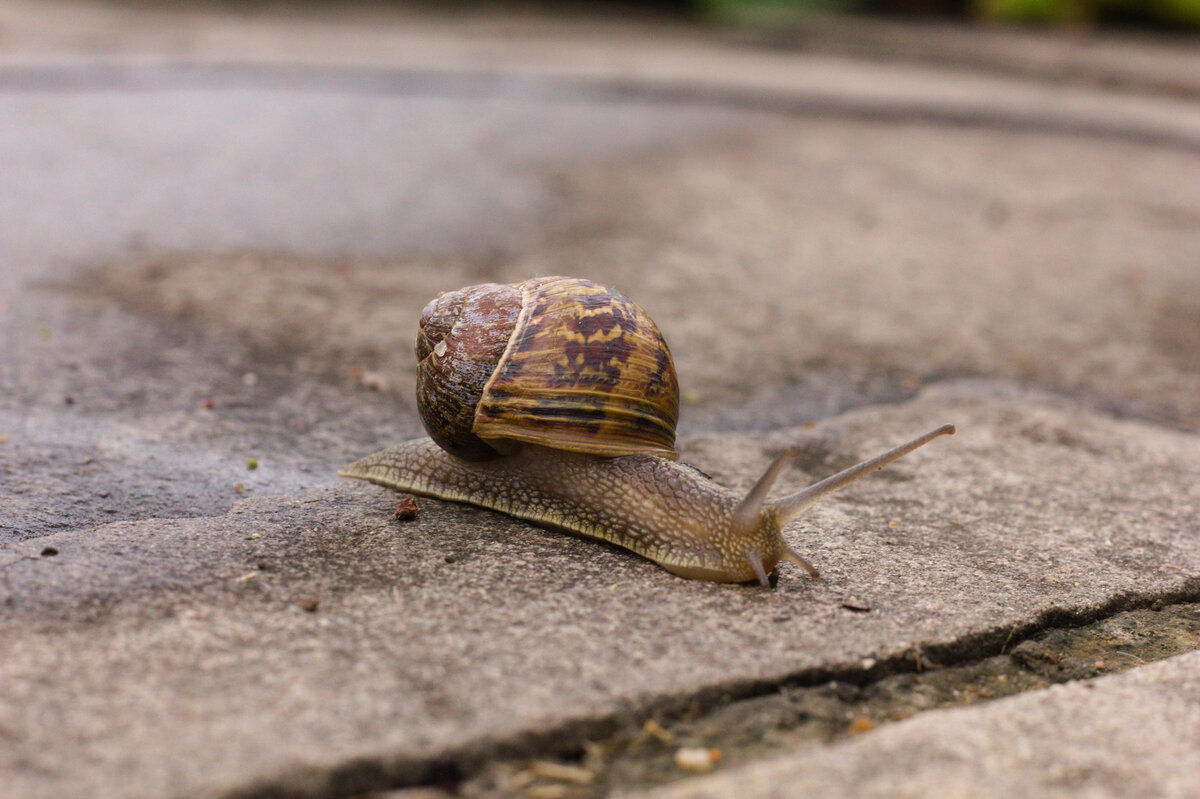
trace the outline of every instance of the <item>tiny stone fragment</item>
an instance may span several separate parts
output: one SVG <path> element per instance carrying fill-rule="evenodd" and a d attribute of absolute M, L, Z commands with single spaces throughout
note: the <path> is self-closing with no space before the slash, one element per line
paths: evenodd
<path fill-rule="evenodd" d="M 419 515 L 419 507 L 413 497 L 404 497 L 398 504 L 394 511 L 394 518 L 401 521 L 406 521 L 416 519 Z"/>
<path fill-rule="evenodd" d="M 319 603 L 315 597 L 309 596 L 300 598 L 296 603 L 298 607 L 307 612 L 312 613 L 318 609 Z"/>
<path fill-rule="evenodd" d="M 855 613 L 865 613 L 870 612 L 871 608 L 867 605 L 857 602 L 851 601 L 848 601 L 840 603 L 840 607 Z"/>
<path fill-rule="evenodd" d="M 546 761 L 536 761 L 530 766 L 530 770 L 537 778 L 554 780 L 584 785 L 592 782 L 595 775 L 591 770 L 583 767 Z"/>
<path fill-rule="evenodd" d="M 59 550 L 52 546 L 47 546 L 42 549 L 41 553 L 40 553 L 42 557 L 50 557 L 55 556 L 59 554 Z"/>
<path fill-rule="evenodd" d="M 870 731 L 876 728 L 876 724 L 870 720 L 864 717 L 859 717 L 850 725 L 850 732 L 853 734 L 859 734 Z"/>
<path fill-rule="evenodd" d="M 365 371 L 361 373 L 359 380 L 364 387 L 370 390 L 381 391 L 387 391 L 390 387 L 390 383 L 384 375 L 380 373 L 371 371 Z"/>
<path fill-rule="evenodd" d="M 706 773 L 712 770 L 721 757 L 722 752 L 718 749 L 713 749 L 697 747 L 683 747 L 675 752 L 674 761 L 677 767 L 682 770 L 694 773 Z"/>
<path fill-rule="evenodd" d="M 664 744 L 670 744 L 673 740 L 673 735 L 665 729 L 654 719 L 647 720 L 643 727 L 643 735 L 647 737 L 652 737 Z"/>

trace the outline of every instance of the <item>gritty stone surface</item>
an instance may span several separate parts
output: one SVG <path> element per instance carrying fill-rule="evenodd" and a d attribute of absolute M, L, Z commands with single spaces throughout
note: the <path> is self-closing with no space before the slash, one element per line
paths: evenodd
<path fill-rule="evenodd" d="M 1186 799 L 1200 790 L 1200 653 L 1193 652 L 1114 676 L 1083 683 L 1070 683 L 976 707 L 934 711 L 861 735 L 851 741 L 751 765 L 641 794 L 648 799 L 701 799 L 734 796 L 751 798 L 807 795 L 838 797 L 1065 797 Z"/>
<path fill-rule="evenodd" d="M 755 444 L 762 464 L 771 448 L 805 437 L 823 440 L 830 465 L 784 475 L 784 489 L 808 482 L 842 460 L 858 459 L 938 421 L 954 419 L 962 430 L 822 505 L 789 530 L 789 540 L 824 572 L 816 583 L 787 566 L 775 591 L 684 581 L 622 551 L 528 526 L 487 512 L 423 499 L 420 519 L 403 525 L 392 518 L 395 495 L 373 487 L 340 486 L 241 501 L 224 517 L 115 523 L 7 546 L 2 555 L 0 725 L 8 739 L 0 764 L 17 796 L 71 795 L 99 785 L 113 796 L 220 795 L 248 785 L 270 785 L 307 795 L 331 790 L 344 763 L 348 780 L 375 772 L 412 780 L 425 762 L 500 740 L 652 707 L 663 699 L 810 672 L 853 670 L 866 658 L 940 657 L 998 643 L 1048 612 L 1086 617 L 1118 599 L 1195 591 L 1200 552 L 1194 533 L 1200 470 L 1194 438 L 1027 398 L 1002 399 L 968 387 L 931 390 L 907 406 L 851 413 L 811 430 L 779 430 Z M 700 467 L 734 467 L 715 456 L 694 458 Z M 320 600 L 313 614 L 295 606 L 305 596 Z M 865 615 L 844 609 L 847 600 L 872 608 Z M 738 467 L 738 483 L 752 482 L 753 472 Z M 47 544 L 60 550 L 52 559 L 38 555 Z"/>
<path fill-rule="evenodd" d="M 562 73 L 621 80 L 631 47 L 527 50 L 490 33 L 443 48 L 450 33 L 388 67 L 493 70 L 487 83 L 345 75 L 330 83 L 285 69 L 180 72 L 154 64 L 84 64 L 38 73 L 17 46 L 0 89 L 0 128 L 0 352 L 0 776 L 6 797 L 345 795 L 435 781 L 448 760 L 466 764 L 498 747 L 538 749 L 674 702 L 907 659 L 971 657 L 1049 619 L 1083 618 L 1124 603 L 1200 592 L 1197 277 L 1200 161 L 1184 140 L 1196 113 L 1161 98 L 1116 95 L 1071 106 L 1057 90 L 1022 83 L 992 127 L 943 127 L 929 111 L 873 113 L 870 95 L 842 94 L 885 68 L 802 56 L 715 62 L 759 103 L 667 102 L 535 79 Z M 416 521 L 394 519 L 397 495 L 333 478 L 337 466 L 421 431 L 412 403 L 411 338 L 419 310 L 439 289 L 560 272 L 613 283 L 651 311 L 672 344 L 684 392 L 683 455 L 724 485 L 746 491 L 771 456 L 790 444 L 802 451 L 777 490 L 794 489 L 946 421 L 961 430 L 827 501 L 786 533 L 825 578 L 814 584 L 786 565 L 776 591 L 682 581 L 627 553 L 470 508 L 422 499 Z M 1097 123 L 1136 106 L 1141 130 L 1078 138 L 1020 116 L 1042 106 Z M 656 86 L 711 67 L 704 43 L 694 39 L 633 73 Z M 925 102 L 957 103 L 977 85 L 929 72 L 893 74 Z M 845 100 L 786 115 L 767 113 L 795 86 Z M 1144 135 L 1167 118 L 1170 137 Z"/>

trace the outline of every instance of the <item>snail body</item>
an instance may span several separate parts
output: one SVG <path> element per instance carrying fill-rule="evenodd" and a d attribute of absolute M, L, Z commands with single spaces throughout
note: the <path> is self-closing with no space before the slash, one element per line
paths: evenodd
<path fill-rule="evenodd" d="M 588 281 L 565 278 L 539 278 L 512 286 L 486 284 L 443 295 L 425 307 L 418 332 L 418 404 L 429 435 L 371 455 L 339 471 L 340 476 L 362 479 L 397 490 L 489 508 L 545 526 L 611 542 L 646 557 L 681 577 L 727 582 L 768 581 L 768 575 L 782 559 L 798 564 L 815 578 L 818 572 L 790 547 L 780 533 L 784 526 L 821 498 L 955 428 L 946 425 L 796 493 L 768 502 L 767 492 L 794 450 L 779 454 L 747 496 L 738 495 L 676 459 L 674 428 L 678 413 L 678 385 L 666 342 L 642 309 L 616 291 Z"/>

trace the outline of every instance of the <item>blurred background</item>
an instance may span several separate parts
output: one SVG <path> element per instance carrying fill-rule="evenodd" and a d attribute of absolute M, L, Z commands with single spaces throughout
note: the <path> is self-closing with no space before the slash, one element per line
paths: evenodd
<path fill-rule="evenodd" d="M 644 306 L 667 334 L 685 399 L 680 434 L 695 443 L 711 432 L 780 429 L 960 380 L 990 392 L 1032 388 L 1120 414 L 1200 431 L 1200 55 L 1196 0 L 796 0 L 623 3 L 199 3 L 0 0 L 0 334 L 10 358 L 0 361 L 1 427 L 41 430 L 1 452 L 43 475 L 49 452 L 91 452 L 110 427 L 126 431 L 108 454 L 127 500 L 59 509 L 29 494 L 12 531 L 60 524 L 63 512 L 98 519 L 226 508 L 235 485 L 249 492 L 329 481 L 336 465 L 383 443 L 421 433 L 413 401 L 412 340 L 419 311 L 436 293 L 473 283 L 566 273 L 614 285 Z M 141 462 L 182 453 L 184 479 L 166 480 Z M 260 464 L 234 481 L 219 466 L 233 460 Z M 64 467 L 64 491 L 82 478 Z"/>
<path fill-rule="evenodd" d="M 840 13 L 875 14 L 914 19 L 937 17 L 974 21 L 1049 24 L 1151 25 L 1164 27 L 1200 25 L 1200 4 L 1193 0 L 703 0 L 684 7 L 718 21 L 783 25 L 812 13 Z"/>
<path fill-rule="evenodd" d="M 0 531 L 7 640 L 0 642 L 0 783 L 6 796 L 222 796 L 350 793 L 355 785 L 387 787 L 412 763 L 430 777 L 515 739 L 585 735 L 584 717 L 704 695 L 880 657 L 880 664 L 984 653 L 1003 635 L 1195 593 L 1195 434 L 1200 432 L 1200 38 L 1197 0 L 858 0 L 662 3 L 220 3 L 0 0 Z M 420 523 L 396 522 L 392 493 L 340 482 L 336 468 L 423 431 L 415 409 L 413 340 L 421 308 L 440 291 L 552 273 L 613 284 L 650 312 L 672 348 L 681 387 L 680 453 L 724 485 L 744 490 L 774 453 L 800 442 L 805 452 L 779 482 L 800 486 L 946 421 L 960 433 L 845 493 L 797 531 L 833 580 L 783 580 L 775 595 L 674 581 L 639 561 L 479 511 L 423 500 Z M 1089 766 L 1080 779 L 1119 779 Z"/>

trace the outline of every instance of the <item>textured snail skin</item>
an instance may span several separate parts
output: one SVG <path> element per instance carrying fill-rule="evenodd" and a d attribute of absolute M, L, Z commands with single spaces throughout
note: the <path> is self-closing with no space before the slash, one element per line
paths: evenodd
<path fill-rule="evenodd" d="M 685 464 L 646 453 L 609 458 L 529 446 L 497 460 L 473 462 L 453 457 L 427 438 L 414 440 L 364 458 L 338 472 L 340 476 L 365 480 L 392 489 L 489 508 L 548 527 L 608 541 L 638 553 L 680 577 L 725 582 L 769 581 L 767 576 L 780 560 L 790 560 L 817 578 L 817 571 L 785 543 L 781 528 L 825 496 L 890 463 L 939 436 L 955 433 L 953 425 L 946 425 L 838 473 L 803 490 L 770 502 L 765 499 L 772 483 L 795 449 L 780 454 L 745 498 L 735 494 Z"/>
<path fill-rule="evenodd" d="M 644 556 L 679 576 L 723 582 L 755 581 L 757 572 L 744 555 L 749 548 L 759 552 L 764 572 L 770 572 L 785 553 L 778 527 L 764 511 L 758 535 L 736 537 L 730 532 L 733 515 L 743 498 L 711 481 L 700 472 L 677 461 L 640 453 L 611 459 L 532 446 L 499 460 L 472 462 L 453 457 L 428 439 L 417 439 L 364 458 L 339 472 L 340 476 L 362 479 L 396 490 L 482 506 L 549 527 L 608 541 Z"/>

